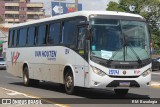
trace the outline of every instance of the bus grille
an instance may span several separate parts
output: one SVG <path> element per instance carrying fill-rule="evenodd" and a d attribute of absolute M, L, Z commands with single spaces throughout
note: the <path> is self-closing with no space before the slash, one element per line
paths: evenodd
<path fill-rule="evenodd" d="M 140 76 L 118 76 L 112 75 L 108 75 L 109 77 L 116 78 L 138 78 Z"/>
<path fill-rule="evenodd" d="M 132 80 L 115 80 L 113 81 L 106 86 L 107 87 L 118 87 L 120 82 L 130 82 L 130 86 L 128 87 L 140 87 L 140 86 L 136 81 Z"/>
<path fill-rule="evenodd" d="M 115 68 L 118 69 L 134 69 L 134 66 L 128 65 L 115 65 Z"/>

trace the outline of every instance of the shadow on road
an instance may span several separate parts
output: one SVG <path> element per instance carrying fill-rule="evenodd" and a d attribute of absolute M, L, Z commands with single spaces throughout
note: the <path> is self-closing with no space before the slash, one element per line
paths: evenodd
<path fill-rule="evenodd" d="M 77 97 L 77 96 L 79 97 L 93 99 L 134 99 L 132 98 L 136 99 L 134 98 L 142 99 L 140 98 L 144 99 L 148 99 L 151 98 L 147 95 L 143 95 L 131 93 L 128 93 L 125 97 L 117 96 L 114 92 L 114 91 L 107 90 L 93 89 L 79 88 L 77 92 L 73 96 Z M 61 93 L 65 93 L 65 91 L 63 87 L 58 84 L 47 82 L 41 82 L 39 86 L 35 87 L 31 87 L 33 88 L 42 89 L 52 91 Z M 11 83 L 9 84 L 21 86 L 25 87 L 24 86 L 22 82 L 18 82 L 14 83 Z"/>

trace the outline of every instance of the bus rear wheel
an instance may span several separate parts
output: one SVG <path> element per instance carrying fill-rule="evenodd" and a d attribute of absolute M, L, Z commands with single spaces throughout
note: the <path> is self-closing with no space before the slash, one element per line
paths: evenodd
<path fill-rule="evenodd" d="M 23 72 L 23 82 L 25 86 L 35 86 L 39 85 L 39 80 L 30 79 L 29 76 L 29 72 L 28 67 L 24 67 Z"/>
<path fill-rule="evenodd" d="M 74 78 L 72 72 L 70 71 L 71 72 L 67 72 L 65 75 L 65 90 L 67 94 L 73 94 L 75 89 L 74 84 Z"/>
<path fill-rule="evenodd" d="M 115 92 L 117 96 L 126 96 L 127 92 L 128 94 L 129 89 L 114 89 L 114 93 Z"/>

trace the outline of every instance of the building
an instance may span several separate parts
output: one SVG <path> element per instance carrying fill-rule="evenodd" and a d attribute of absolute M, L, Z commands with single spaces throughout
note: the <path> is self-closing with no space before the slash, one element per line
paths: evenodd
<path fill-rule="evenodd" d="M 1 56 L 5 57 L 6 49 L 7 51 L 7 47 L 8 41 L 7 43 L 8 37 L 8 28 L 14 24 L 19 23 L 25 22 L 27 21 L 40 19 L 45 17 L 45 12 L 43 8 L 43 3 L 37 2 L 30 2 L 30 0 L 0 0 L 0 31 L 0 58 Z"/>
<path fill-rule="evenodd" d="M 45 13 L 44 15 L 43 3 L 34 2 L 30 2 L 30 0 L 0 0 L 0 17 L 2 17 L 3 22 L 8 23 L 12 23 L 12 24 L 16 23 L 20 23 L 32 20 L 41 19 L 39 18 L 44 18 Z"/>
<path fill-rule="evenodd" d="M 5 27 L 0 26 L 0 57 L 3 57 L 1 56 L 5 57 L 7 48 L 8 41 L 7 43 L 8 39 L 8 28 L 3 28 Z"/>

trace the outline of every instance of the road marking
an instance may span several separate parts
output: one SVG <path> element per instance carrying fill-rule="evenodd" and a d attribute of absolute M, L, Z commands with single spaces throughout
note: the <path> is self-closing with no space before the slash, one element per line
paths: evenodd
<path fill-rule="evenodd" d="M 156 85 L 152 85 L 151 87 L 156 88 L 160 88 L 160 86 Z"/>
<path fill-rule="evenodd" d="M 156 88 L 160 88 L 160 81 L 152 81 L 150 85 L 152 87 Z"/>
<path fill-rule="evenodd" d="M 10 91 L 12 94 L 10 95 L 18 95 L 16 94 L 21 95 L 22 95 L 26 97 L 34 98 L 42 100 L 45 102 L 53 104 L 57 106 L 64 107 L 71 107 L 69 105 L 65 104 L 60 104 L 56 102 L 50 100 L 44 99 L 40 97 L 29 94 L 25 93 L 23 93 L 9 89 L 1 87 L 0 88 L 6 90 L 6 91 Z"/>
<path fill-rule="evenodd" d="M 18 95 L 23 95 L 21 93 L 13 92 L 11 93 L 6 93 L 6 94 L 11 96 Z"/>
<path fill-rule="evenodd" d="M 1 87 L 0 88 L 6 90 L 6 91 L 10 91 L 12 93 L 7 93 L 7 95 L 12 95 L 10 96 L 17 95 L 22 95 L 26 97 L 35 98 L 37 97 L 30 96 L 24 93 L 23 93 L 9 89 Z"/>

